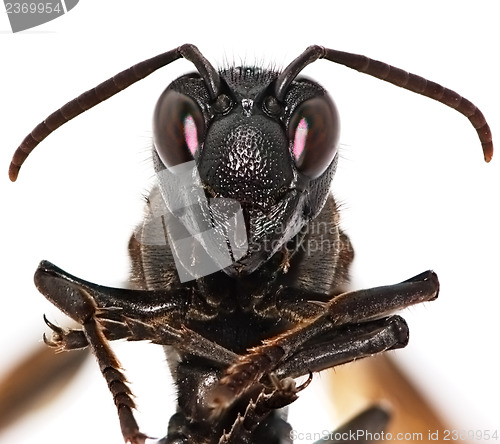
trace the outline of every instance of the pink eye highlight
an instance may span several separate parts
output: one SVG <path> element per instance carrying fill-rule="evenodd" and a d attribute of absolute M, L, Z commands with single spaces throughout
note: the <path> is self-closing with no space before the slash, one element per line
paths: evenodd
<path fill-rule="evenodd" d="M 297 160 L 299 159 L 304 149 L 308 131 L 308 126 L 305 116 L 299 122 L 295 131 L 295 135 L 294 140 L 292 151 L 295 158 Z"/>
<path fill-rule="evenodd" d="M 188 115 L 184 120 L 184 134 L 186 143 L 193 157 L 198 148 L 198 138 L 196 125 L 192 116 Z"/>

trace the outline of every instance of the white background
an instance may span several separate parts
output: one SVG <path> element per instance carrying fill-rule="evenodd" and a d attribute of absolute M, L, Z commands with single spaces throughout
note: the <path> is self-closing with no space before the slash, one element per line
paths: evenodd
<path fill-rule="evenodd" d="M 35 289 L 31 278 L 39 260 L 48 259 L 77 276 L 102 284 L 119 285 L 127 276 L 126 242 L 142 211 L 141 197 L 153 172 L 148 157 L 151 133 L 150 121 L 155 99 L 173 78 L 194 69 L 187 61 L 178 61 L 68 124 L 47 139 L 28 159 L 16 184 L 9 183 L 6 172 L 12 153 L 28 132 L 47 115 L 77 95 L 135 63 L 188 42 L 196 44 L 210 61 L 218 65 L 230 62 L 284 66 L 311 43 L 367 55 L 439 82 L 473 100 L 487 116 L 494 135 L 500 135 L 500 110 L 498 48 L 500 37 L 497 1 L 422 1 L 411 4 L 399 1 L 216 2 L 108 1 L 83 0 L 67 15 L 32 30 L 12 35 L 5 12 L 0 15 L 0 165 L 6 171 L 0 178 L 2 205 L 0 375 L 38 344 L 45 327 L 41 315 L 46 312 L 51 319 L 64 324 L 64 319 Z M 343 225 L 353 240 L 357 255 L 354 271 L 354 285 L 362 287 L 394 283 L 431 268 L 438 272 L 442 287 L 439 300 L 405 312 L 412 333 L 409 348 L 395 353 L 442 414 L 458 429 L 500 429 L 500 391 L 498 380 L 500 216 L 498 211 L 500 175 L 498 158 L 488 165 L 483 162 L 479 141 L 467 119 L 444 106 L 325 61 L 318 61 L 303 72 L 323 84 L 333 95 L 342 115 L 342 158 L 333 188 L 342 203 Z M 0 443 L 50 442 L 54 443 L 121 442 L 114 406 L 96 366 L 90 360 L 69 391 L 43 412 L 37 412 L 0 436 Z M 157 388 L 150 382 L 164 378 L 165 368 L 161 354 L 143 357 L 141 351 L 155 347 L 138 344 L 122 344 L 119 350 L 139 398 L 142 429 L 153 436 L 162 436 L 174 401 L 163 394 L 169 383 Z M 321 414 L 323 410 L 311 389 L 312 408 L 303 399 L 295 404 L 303 409 L 294 427 L 309 432 L 330 427 Z"/>

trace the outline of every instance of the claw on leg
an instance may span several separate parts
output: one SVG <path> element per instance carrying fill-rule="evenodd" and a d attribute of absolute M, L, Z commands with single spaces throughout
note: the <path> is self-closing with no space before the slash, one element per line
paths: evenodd
<path fill-rule="evenodd" d="M 52 331 L 50 340 L 44 332 L 43 337 L 43 342 L 58 352 L 82 349 L 86 348 L 89 345 L 82 330 L 67 329 L 67 330 L 57 326 L 48 320 L 44 314 L 44 320 L 46 324 Z"/>
<path fill-rule="evenodd" d="M 45 323 L 52 331 L 51 339 L 50 340 L 44 332 L 43 336 L 43 340 L 45 344 L 52 348 L 56 348 L 58 352 L 63 350 L 62 342 L 64 334 L 64 330 L 51 322 L 47 318 L 44 313 L 43 318 Z"/>

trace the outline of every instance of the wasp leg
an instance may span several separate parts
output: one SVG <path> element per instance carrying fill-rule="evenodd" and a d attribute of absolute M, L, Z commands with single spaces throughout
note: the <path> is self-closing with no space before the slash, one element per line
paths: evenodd
<path fill-rule="evenodd" d="M 127 385 L 118 360 L 109 346 L 109 340 L 123 338 L 130 340 L 149 340 L 164 345 L 172 345 L 181 350 L 209 359 L 221 368 L 227 367 L 238 355 L 206 339 L 181 325 L 177 328 L 169 326 L 168 321 L 179 325 L 179 313 L 183 311 L 185 304 L 182 292 L 165 292 L 141 290 L 129 290 L 100 286 L 78 278 L 67 273 L 48 262 L 43 261 L 35 273 L 35 283 L 42 294 L 70 317 L 82 325 L 82 331 L 74 330 L 66 331 L 47 321 L 49 327 L 53 329 L 55 337 L 51 344 L 64 349 L 78 348 L 89 346 L 93 352 L 114 399 L 118 412 L 122 433 L 126 441 L 132 444 L 144 443 L 147 436 L 140 432 L 132 412 L 134 405 L 131 392 Z"/>
<path fill-rule="evenodd" d="M 118 411 L 119 420 L 123 436 L 126 443 L 135 444 L 144 444 L 147 436 L 140 432 L 132 411 L 136 407 L 132 397 L 132 393 L 126 383 L 126 379 L 121 369 L 121 365 L 114 353 L 109 346 L 109 342 L 104 335 L 100 326 L 94 317 L 83 323 L 83 330 L 90 346 L 95 356 L 102 374 L 106 380 L 108 387 L 111 392 Z"/>
<path fill-rule="evenodd" d="M 60 309 L 82 325 L 87 344 L 95 355 L 101 371 L 113 396 L 118 413 L 122 433 L 126 442 L 132 444 L 144 444 L 147 437 L 140 432 L 132 412 L 135 406 L 132 398 L 132 394 L 126 383 L 126 378 L 122 372 L 120 363 L 109 346 L 109 342 L 104 333 L 104 326 L 99 322 L 98 315 L 103 312 L 98 308 L 96 295 L 99 295 L 99 286 L 82 281 L 66 273 L 49 263 L 43 261 L 35 274 L 35 282 L 39 290 Z M 80 333 L 76 331 L 68 333 L 67 338 L 79 337 Z M 61 334 L 62 330 L 48 322 L 50 328 L 54 328 L 57 334 Z"/>
<path fill-rule="evenodd" d="M 110 322 L 114 320 L 120 323 L 123 316 L 144 321 L 161 320 L 168 321 L 181 318 L 187 309 L 189 291 L 181 288 L 173 291 L 137 290 L 108 287 L 95 284 L 76 277 L 59 268 L 47 261 L 42 261 L 35 273 L 35 284 L 40 292 L 57 307 L 71 318 L 80 324 L 90 317 L 95 315 Z"/>
<path fill-rule="evenodd" d="M 295 378 L 311 372 L 317 372 L 358 359 L 366 357 L 389 350 L 405 347 L 408 343 L 409 331 L 405 320 L 399 316 L 395 315 L 390 317 L 359 324 L 349 324 L 331 331 L 306 343 L 288 358 L 278 365 L 274 373 L 281 378 L 289 377 Z"/>
<path fill-rule="evenodd" d="M 254 442 L 254 432 L 260 425 L 265 431 L 265 435 L 266 439 L 272 441 L 269 436 L 277 432 L 281 438 L 280 442 L 287 438 L 291 441 L 290 436 L 291 429 L 288 427 L 287 434 L 283 434 L 283 428 L 278 426 L 277 423 L 285 422 L 278 416 L 271 416 L 269 424 L 264 423 L 271 413 L 292 403 L 298 398 L 297 393 L 308 385 L 311 379 L 301 386 L 297 388 L 294 380 L 290 378 L 279 380 L 276 376 L 272 375 L 272 381 L 275 389 L 270 393 L 265 389 L 260 393 L 255 401 L 251 399 L 243 415 L 238 415 L 231 429 L 228 433 L 224 433 L 220 439 L 218 444 L 239 444 L 247 442 Z"/>
<path fill-rule="evenodd" d="M 380 437 L 389 422 L 390 416 L 386 410 L 379 406 L 373 406 L 365 410 L 330 434 L 330 439 L 322 439 L 313 444 L 339 444 L 356 441 L 356 443 L 365 444 L 380 442 Z"/>
<path fill-rule="evenodd" d="M 44 320 L 46 324 L 53 331 L 49 339 L 44 333 L 43 340 L 48 346 L 54 348 L 57 352 L 83 349 L 88 347 L 88 342 L 83 331 L 78 329 L 65 329 L 55 325 L 47 319 L 44 314 Z M 105 314 L 106 310 L 96 310 L 96 317 L 103 328 L 104 333 L 107 339 L 111 341 L 120 339 L 137 340 L 146 340 L 150 338 L 135 338 L 125 322 L 120 322 L 114 319 L 106 319 Z"/>
<path fill-rule="evenodd" d="M 44 333 L 43 338 L 44 342 L 50 347 L 55 349 L 58 352 L 66 351 L 83 349 L 87 347 L 88 343 L 83 331 L 74 329 L 64 329 L 54 324 L 47 319 L 44 314 L 44 320 L 47 326 L 53 330 L 50 339 Z"/>
<path fill-rule="evenodd" d="M 273 372 L 279 364 L 291 356 L 307 342 L 315 338 L 320 338 L 328 332 L 345 324 L 357 324 L 371 320 L 379 319 L 393 312 L 421 302 L 433 300 L 438 296 L 439 284 L 435 273 L 428 271 L 398 284 L 345 293 L 335 297 L 326 303 L 319 303 L 323 308 L 323 314 L 286 332 L 275 337 L 264 341 L 262 345 L 250 349 L 248 354 L 242 356 L 226 370 L 225 375 L 211 393 L 210 403 L 217 409 L 228 405 L 266 374 Z M 287 294 L 282 294 L 282 299 Z"/>
<path fill-rule="evenodd" d="M 239 355 L 218 344 L 206 338 L 192 330 L 184 326 L 177 329 L 167 325 L 154 325 L 133 319 L 125 319 L 124 321 L 129 329 L 130 335 L 126 338 L 129 340 L 148 340 L 156 344 L 174 346 L 176 350 L 209 360 L 218 367 L 225 368 L 233 362 Z"/>
<path fill-rule="evenodd" d="M 174 346 L 179 350 L 211 360 L 220 366 L 227 367 L 237 358 L 236 354 L 183 326 L 173 327 L 168 323 L 178 324 L 187 303 L 183 297 L 182 291 L 164 291 L 121 289 L 97 285 L 71 275 L 48 262 L 43 260 L 35 275 L 35 282 L 39 290 L 60 309 L 73 319 L 82 324 L 90 317 L 94 317 L 103 329 L 105 337 L 109 340 L 126 339 L 132 341 L 149 340 L 157 344 Z M 68 350 L 87 347 L 88 343 L 82 330 L 64 330 L 46 320 L 47 325 L 53 330 L 52 340 L 45 340 L 50 345 L 62 350 Z"/>
<path fill-rule="evenodd" d="M 331 331 L 326 335 L 304 344 L 302 348 L 283 363 L 269 376 L 276 390 L 269 394 L 263 391 L 255 402 L 250 402 L 244 415 L 237 418 L 230 432 L 221 438 L 220 444 L 241 443 L 243 437 L 251 434 L 258 425 L 265 422 L 266 418 L 272 411 L 290 404 L 298 398 L 297 393 L 309 383 L 311 378 L 301 387 L 296 388 L 290 382 L 294 378 L 314 371 L 318 371 L 387 350 L 404 347 L 408 341 L 408 328 L 403 318 L 397 316 L 371 321 L 361 324 L 347 325 Z M 330 440 L 326 437 L 320 442 L 335 443 L 348 442 L 354 435 L 356 442 L 367 443 L 373 442 L 368 438 L 383 431 L 389 419 L 388 413 L 380 407 L 372 407 L 330 434 Z M 273 431 L 279 429 L 275 421 L 281 418 L 270 416 Z M 288 433 L 282 434 L 282 440 L 291 437 L 289 429 Z M 337 438 L 346 436 L 350 437 L 344 440 Z M 266 429 L 266 434 L 271 432 Z"/>
<path fill-rule="evenodd" d="M 312 373 L 311 372 L 308 380 L 298 387 L 293 379 L 288 377 L 280 379 L 274 374 L 269 375 L 273 388 L 269 394 L 269 389 L 263 389 L 255 401 L 251 400 L 250 401 L 243 416 L 239 415 L 233 425 L 229 433 L 223 435 L 218 444 L 238 444 L 244 442 L 245 437 L 250 443 L 257 437 L 256 443 L 265 441 L 274 442 L 279 442 L 283 444 L 292 443 L 291 434 L 292 430 L 290 425 L 283 419 L 277 411 L 287 406 L 293 402 L 298 398 L 298 393 L 309 385 L 312 380 Z M 262 433 L 262 439 L 258 439 L 259 433 Z"/>

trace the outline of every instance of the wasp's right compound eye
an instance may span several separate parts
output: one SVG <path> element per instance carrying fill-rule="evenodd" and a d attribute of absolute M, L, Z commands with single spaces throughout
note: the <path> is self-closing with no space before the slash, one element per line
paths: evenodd
<path fill-rule="evenodd" d="M 155 108 L 153 121 L 154 143 L 155 148 L 162 162 L 168 167 L 191 161 L 197 152 L 203 139 L 204 133 L 204 121 L 202 113 L 199 107 L 193 99 L 185 95 L 171 89 L 167 89 L 160 97 Z"/>

